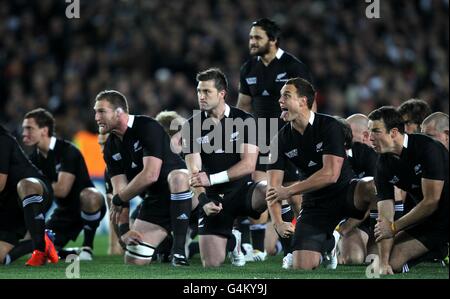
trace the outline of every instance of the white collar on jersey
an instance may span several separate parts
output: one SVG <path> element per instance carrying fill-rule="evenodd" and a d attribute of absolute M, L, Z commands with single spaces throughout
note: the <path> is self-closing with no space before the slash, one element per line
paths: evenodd
<path fill-rule="evenodd" d="M 313 125 L 315 118 L 315 113 L 312 111 L 310 111 L 310 116 L 309 121 L 308 121 L 310 125 Z"/>
<path fill-rule="evenodd" d="M 348 149 L 347 151 L 346 149 L 347 156 L 349 157 L 353 157 L 353 154 L 352 149 Z"/>
<path fill-rule="evenodd" d="M 127 124 L 128 127 L 132 128 L 134 123 L 135 116 L 133 115 L 129 115 L 129 118 Z"/>
<path fill-rule="evenodd" d="M 285 51 L 280 48 L 279 47 L 276 53 L 276 58 L 279 59 L 281 58 L 284 53 L 284 52 Z"/>
<path fill-rule="evenodd" d="M 225 105 L 225 110 L 224 115 L 227 117 L 229 117 L 230 113 L 230 109 L 231 110 L 229 106 L 226 104 Z M 204 113 L 207 118 L 209 117 L 206 110 L 205 112 L 204 112 Z"/>
<path fill-rule="evenodd" d="M 403 146 L 404 148 L 408 148 L 408 136 L 405 132 L 404 137 Z"/>
<path fill-rule="evenodd" d="M 280 48 L 279 47 L 276 53 L 276 57 L 277 59 L 281 59 L 281 58 L 285 51 Z M 257 59 L 260 60 L 261 58 L 261 56 L 258 56 Z"/>
<path fill-rule="evenodd" d="M 57 140 L 53 135 L 50 139 L 49 148 L 50 150 L 54 150 L 56 143 Z"/>

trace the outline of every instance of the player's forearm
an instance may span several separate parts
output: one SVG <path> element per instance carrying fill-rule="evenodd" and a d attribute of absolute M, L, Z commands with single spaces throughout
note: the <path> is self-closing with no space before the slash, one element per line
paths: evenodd
<path fill-rule="evenodd" d="M 431 199 L 432 200 L 425 198 L 420 202 L 408 213 L 396 221 L 395 220 L 394 224 L 396 231 L 400 231 L 420 222 L 431 215 L 438 207 L 439 201 Z"/>
<path fill-rule="evenodd" d="M 247 160 L 242 160 L 237 163 L 227 170 L 229 181 L 233 181 L 241 178 L 252 173 L 255 170 L 256 166 L 256 161 L 253 159 L 245 159 Z"/>
<path fill-rule="evenodd" d="M 394 240 L 393 238 L 387 238 L 389 239 L 384 239 L 378 242 L 377 241 L 377 245 L 380 257 L 380 265 L 389 265 L 389 261 L 391 252 L 393 246 Z"/>
<path fill-rule="evenodd" d="M 268 205 L 268 210 L 273 224 L 278 224 L 283 222 L 282 216 L 281 213 L 281 204 L 278 202 L 275 203 L 271 205 Z"/>
<path fill-rule="evenodd" d="M 128 201 L 145 191 L 145 189 L 149 187 L 158 180 L 154 177 L 145 176 L 142 172 L 137 175 L 133 179 L 127 186 L 118 192 L 119 195 L 123 202 L 124 201 Z"/>
<path fill-rule="evenodd" d="M 55 197 L 60 198 L 66 198 L 70 191 L 70 188 L 68 188 L 62 184 L 58 182 L 53 182 L 52 185 L 53 192 Z"/>
<path fill-rule="evenodd" d="M 315 173 L 305 180 L 296 182 L 288 187 L 288 189 L 290 196 L 301 194 L 318 190 L 328 186 L 336 182 L 337 178 L 333 174 L 326 172 L 321 169 Z"/>

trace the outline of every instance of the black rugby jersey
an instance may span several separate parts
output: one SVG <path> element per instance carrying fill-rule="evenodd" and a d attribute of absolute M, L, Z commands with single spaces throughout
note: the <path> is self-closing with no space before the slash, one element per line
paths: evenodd
<path fill-rule="evenodd" d="M 6 198 L 8 197 L 17 201 L 18 196 L 17 191 L 17 185 L 19 181 L 25 178 L 38 178 L 45 182 L 47 180 L 42 173 L 28 158 L 14 136 L 1 126 L 0 127 L 0 145 L 1 143 L 0 152 L 0 173 L 8 175 L 4 189 L 1 193 L 1 198 Z"/>
<path fill-rule="evenodd" d="M 168 188 L 167 181 L 168 174 L 175 169 L 185 169 L 186 165 L 180 156 L 171 151 L 169 137 L 160 124 L 155 120 L 147 116 L 137 115 L 129 115 L 128 127 L 124 135 L 122 140 L 114 134 L 110 134 L 105 144 L 104 151 L 104 159 L 106 163 L 109 174 L 111 178 L 117 175 L 124 174 L 130 182 L 143 168 L 143 158 L 149 156 L 155 157 L 162 160 L 162 164 L 159 176 L 157 182 L 148 187 L 146 191 L 147 195 L 166 193 Z"/>
<path fill-rule="evenodd" d="M 251 135 L 252 131 L 249 126 L 230 126 L 230 124 L 242 122 L 253 123 L 256 131 L 256 125 L 253 117 L 249 114 L 237 108 L 226 105 L 225 115 L 218 124 L 214 124 L 212 119 L 206 116 L 206 112 L 203 111 L 195 114 L 184 124 L 182 131 L 182 138 L 183 151 L 186 155 L 199 152 L 202 160 L 202 170 L 209 174 L 215 174 L 227 170 L 241 160 L 239 149 L 240 145 L 245 144 L 251 144 L 256 145 L 256 132 Z M 214 185 L 206 188 L 207 193 L 228 193 L 245 183 L 251 181 L 251 176 L 247 175 L 237 180 L 226 183 Z M 207 123 L 213 124 L 207 128 L 202 128 Z M 216 132 L 221 139 L 214 138 Z M 196 126 L 202 130 L 197 130 Z"/>
<path fill-rule="evenodd" d="M 434 219 L 439 223 L 448 223 L 449 200 L 448 185 L 448 177 L 449 173 L 448 162 L 448 152 L 444 146 L 439 142 L 427 136 L 420 134 L 405 134 L 403 148 L 400 156 L 390 153 L 381 154 L 377 166 L 375 179 L 379 200 L 394 199 L 394 186 L 406 191 L 410 197 L 416 204 L 423 199 L 422 187 L 421 182 L 422 178 L 434 180 L 440 180 L 444 181 L 444 185 L 439 203 L 439 207 L 429 218 Z"/>
<path fill-rule="evenodd" d="M 269 65 L 265 66 L 260 57 L 253 57 L 243 64 L 240 71 L 240 83 L 239 92 L 243 94 L 251 97 L 252 113 L 256 118 L 262 118 L 266 119 L 266 125 L 267 137 L 265 141 L 267 145 L 274 136 L 269 136 L 269 119 L 274 118 L 278 120 L 278 131 L 285 123 L 280 119 L 281 111 L 278 101 L 280 97 L 280 91 L 288 79 L 298 77 L 304 78 L 312 84 L 312 78 L 310 73 L 305 64 L 291 54 L 279 48 L 276 54 L 276 58 L 271 61 Z"/>
<path fill-rule="evenodd" d="M 348 159 L 353 170 L 357 178 L 361 178 L 370 176 L 372 178 L 375 174 L 378 157 L 378 155 L 375 150 L 366 144 L 358 142 L 354 142 L 352 148 L 346 151 Z"/>
<path fill-rule="evenodd" d="M 51 182 L 58 182 L 58 176 L 60 172 L 66 172 L 75 176 L 75 180 L 70 191 L 65 199 L 57 198 L 55 196 L 56 201 L 59 206 L 77 205 L 79 202 L 79 193 L 85 188 L 94 186 L 90 178 L 84 158 L 79 150 L 75 145 L 68 141 L 51 136 L 49 150 L 46 157 L 37 149 L 30 155 L 30 159 L 47 177 Z M 74 202 L 70 202 L 66 199 L 71 198 Z"/>
<path fill-rule="evenodd" d="M 334 194 L 338 194 L 341 190 L 349 184 L 350 180 L 354 177 L 354 173 L 346 156 L 344 144 L 344 135 L 341 124 L 334 118 L 328 115 L 312 112 L 308 123 L 303 135 L 295 129 L 288 123 L 281 129 L 271 143 L 271 151 L 270 155 L 272 164 L 268 164 L 268 170 L 274 169 L 285 170 L 285 164 L 288 159 L 299 169 L 303 180 L 306 179 L 323 167 L 323 155 L 334 155 L 344 158 L 340 175 L 337 182 L 318 190 L 302 194 L 304 203 L 313 200 L 326 198 L 328 199 L 333 198 Z M 277 142 L 277 153 L 273 150 Z"/>

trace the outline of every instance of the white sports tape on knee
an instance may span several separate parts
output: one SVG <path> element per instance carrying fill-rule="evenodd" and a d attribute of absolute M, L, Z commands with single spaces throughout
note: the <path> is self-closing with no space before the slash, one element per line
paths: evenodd
<path fill-rule="evenodd" d="M 144 242 L 139 242 L 139 244 L 135 245 L 128 245 L 126 246 L 126 250 L 127 250 L 125 254 L 128 256 L 136 259 L 151 260 L 155 250 L 155 248 L 149 244 Z"/>

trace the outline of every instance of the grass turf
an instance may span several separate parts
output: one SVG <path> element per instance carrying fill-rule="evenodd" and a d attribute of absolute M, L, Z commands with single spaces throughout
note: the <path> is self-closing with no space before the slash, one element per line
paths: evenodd
<path fill-rule="evenodd" d="M 366 266 L 338 266 L 337 270 L 318 269 L 313 271 L 301 271 L 285 270 L 281 268 L 282 256 L 271 257 L 264 262 L 247 263 L 245 267 L 233 267 L 227 260 L 222 267 L 214 269 L 204 269 L 201 265 L 199 256 L 194 257 L 189 267 L 173 267 L 168 263 L 155 263 L 148 266 L 141 267 L 123 264 L 123 257 L 106 255 L 108 239 L 106 235 L 98 235 L 95 241 L 94 262 L 80 262 L 80 278 L 85 279 L 366 279 Z M 66 279 L 66 268 L 70 265 L 62 260 L 56 265 L 51 264 L 38 268 L 25 267 L 26 258 L 22 258 L 8 266 L 0 266 L 0 279 Z M 409 273 L 386 277 L 390 279 L 449 279 L 449 269 L 437 263 L 423 263 L 412 268 Z M 70 243 L 68 247 L 80 246 L 80 241 Z"/>

